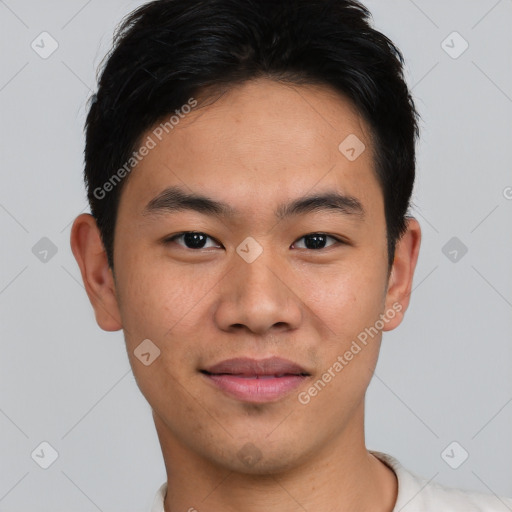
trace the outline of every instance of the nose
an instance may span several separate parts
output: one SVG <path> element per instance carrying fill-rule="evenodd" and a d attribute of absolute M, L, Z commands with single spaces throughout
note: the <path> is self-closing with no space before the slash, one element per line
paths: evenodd
<path fill-rule="evenodd" d="M 295 289 L 291 270 L 286 268 L 286 262 L 279 262 L 277 258 L 271 254 L 270 250 L 266 249 L 255 261 L 248 263 L 237 254 L 233 254 L 233 266 L 220 285 L 220 296 L 215 312 L 215 322 L 221 330 L 232 332 L 245 330 L 260 335 L 295 329 L 299 327 L 303 316 L 303 304 Z"/>

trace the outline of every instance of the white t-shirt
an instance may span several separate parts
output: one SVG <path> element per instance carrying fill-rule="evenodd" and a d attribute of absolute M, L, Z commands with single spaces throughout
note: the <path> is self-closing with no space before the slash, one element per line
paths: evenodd
<path fill-rule="evenodd" d="M 512 512 L 512 499 L 497 496 L 490 494 L 471 492 L 446 487 L 435 483 L 429 482 L 404 468 L 396 458 L 381 452 L 369 451 L 387 465 L 395 472 L 398 482 L 398 496 L 393 512 Z M 168 484 L 164 483 L 157 492 L 151 512 L 164 512 L 163 504 Z"/>

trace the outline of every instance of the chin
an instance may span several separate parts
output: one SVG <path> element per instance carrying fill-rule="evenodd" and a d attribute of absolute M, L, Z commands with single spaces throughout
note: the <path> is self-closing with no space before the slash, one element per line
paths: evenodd
<path fill-rule="evenodd" d="M 271 455 L 269 456 L 262 456 L 258 462 L 248 464 L 248 463 L 240 461 L 238 458 L 234 459 L 229 469 L 240 474 L 265 476 L 276 475 L 287 471 L 297 466 L 298 464 L 295 458 L 287 459 Z"/>
<path fill-rule="evenodd" d="M 225 451 L 221 460 L 217 457 L 212 462 L 238 474 L 257 475 L 261 476 L 279 474 L 291 469 L 299 465 L 301 460 L 301 454 L 297 452 L 297 446 L 294 448 L 283 445 L 279 443 L 270 443 L 264 436 L 260 441 L 255 440 L 253 441 L 247 440 L 241 443 L 240 446 L 230 446 L 229 451 Z"/>

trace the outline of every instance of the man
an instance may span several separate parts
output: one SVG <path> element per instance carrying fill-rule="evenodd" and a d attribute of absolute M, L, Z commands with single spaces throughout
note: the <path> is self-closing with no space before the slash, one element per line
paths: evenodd
<path fill-rule="evenodd" d="M 158 491 L 152 512 L 199 511 L 290 511 L 303 510 L 376 512 L 405 511 L 500 511 L 512 507 L 512 500 L 444 488 L 414 476 L 388 454 L 367 451 L 364 436 L 364 397 L 378 358 L 382 332 L 398 327 L 408 306 L 421 237 L 419 223 L 407 213 L 414 182 L 417 114 L 402 74 L 403 57 L 390 40 L 369 25 L 369 12 L 356 1 L 300 0 L 161 0 L 141 6 L 123 22 L 105 66 L 86 121 L 85 176 L 92 215 L 79 215 L 72 228 L 71 244 L 100 327 L 109 331 L 123 329 L 130 361 L 139 387 L 151 406 L 167 472 L 167 481 Z"/>

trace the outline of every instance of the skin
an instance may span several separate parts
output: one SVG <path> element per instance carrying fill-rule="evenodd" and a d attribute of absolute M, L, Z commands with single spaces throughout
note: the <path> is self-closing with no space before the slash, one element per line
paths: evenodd
<path fill-rule="evenodd" d="M 385 324 L 383 331 L 398 327 L 408 306 L 421 235 L 418 221 L 409 217 L 407 231 L 398 243 L 390 274 L 388 268 L 383 195 L 375 175 L 369 129 L 348 100 L 326 86 L 290 86 L 263 78 L 234 87 L 214 101 L 194 109 L 138 164 L 126 182 L 120 200 L 114 247 L 114 273 L 108 265 L 95 220 L 85 213 L 75 219 L 70 241 L 100 328 L 109 331 L 124 330 L 128 355 L 140 390 L 151 405 L 168 475 L 165 512 L 185 510 L 286 512 L 299 510 L 391 512 L 396 501 L 397 483 L 394 472 L 366 450 L 364 436 L 364 397 L 378 358 L 382 333 L 374 337 L 306 406 L 297 401 L 298 392 L 309 389 L 365 329 L 398 303 L 403 309 Z M 252 404 L 231 398 L 210 384 L 198 370 L 232 357 L 264 358 L 276 355 L 294 361 L 312 374 L 298 389 L 272 403 Z M 230 219 L 192 211 L 164 212 L 144 216 L 145 205 L 165 188 L 174 185 L 228 204 L 240 212 Z M 303 196 L 332 190 L 358 198 L 364 209 L 364 217 L 325 209 L 279 220 L 273 214 L 277 206 Z M 182 238 L 166 244 L 162 240 L 185 231 L 203 232 L 209 236 L 206 249 L 189 249 Z M 348 134 L 355 134 L 367 148 L 355 161 L 349 161 L 337 148 Z M 152 340 L 162 353 L 147 367 L 133 353 L 144 338 Z M 250 235 L 264 250 L 254 262 L 248 264 L 235 250 Z M 324 249 L 307 249 L 303 236 L 319 232 L 345 240 L 343 244 L 327 237 Z M 239 456 L 248 450 L 256 455 L 251 463 Z"/>

